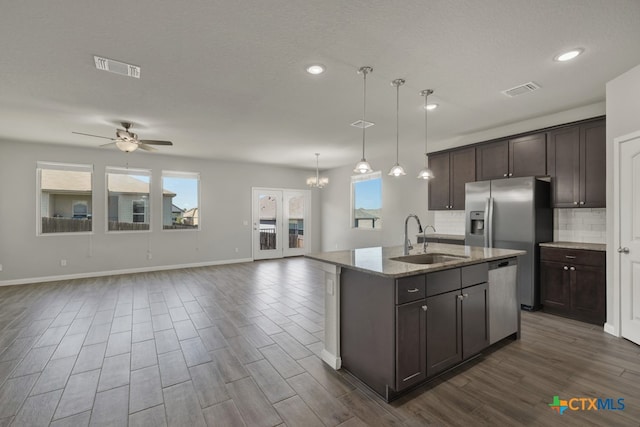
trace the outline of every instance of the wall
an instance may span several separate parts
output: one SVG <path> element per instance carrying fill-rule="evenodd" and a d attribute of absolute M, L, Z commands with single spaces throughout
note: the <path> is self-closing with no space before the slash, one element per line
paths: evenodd
<path fill-rule="evenodd" d="M 310 171 L 262 165 L 236 163 L 135 152 L 127 154 L 115 150 L 71 147 L 8 141 L 0 141 L 0 263 L 0 285 L 50 279 L 58 276 L 93 275 L 102 272 L 163 268 L 176 265 L 217 263 L 251 259 L 251 187 L 264 187 L 306 189 L 305 181 Z M 105 166 L 144 168 L 152 169 L 152 195 L 161 193 L 161 170 L 201 172 L 201 231 L 162 231 L 161 198 L 151 199 L 153 209 L 151 221 L 152 232 L 132 233 L 106 233 Z M 66 163 L 94 164 L 94 177 L 93 234 L 36 236 L 36 161 L 48 161 Z M 312 218 L 318 218 L 320 210 L 319 191 L 312 192 Z M 312 225 L 312 250 L 318 250 L 320 243 L 319 227 Z M 67 267 L 61 267 L 60 259 L 67 259 Z"/>
<path fill-rule="evenodd" d="M 619 317 L 620 301 L 614 296 L 613 267 L 613 257 L 618 255 L 614 246 L 613 224 L 613 177 L 614 173 L 613 166 L 613 142 L 615 138 L 640 130 L 640 120 L 638 116 L 640 108 L 640 65 L 607 83 L 606 89 L 607 137 L 607 205 L 612 208 L 607 210 L 606 226 L 607 230 L 607 321 L 605 325 L 605 330 L 616 335 L 620 333 Z"/>
<path fill-rule="evenodd" d="M 351 178 L 354 174 L 353 167 L 358 159 L 353 158 L 353 165 L 333 169 L 322 173 L 330 179 L 329 185 L 323 189 L 321 218 L 322 240 L 322 250 L 326 251 L 359 248 L 364 247 L 401 245 L 403 241 L 404 225 L 405 218 L 411 213 L 418 215 L 423 225 L 433 224 L 433 214 L 427 212 L 427 182 L 416 178 L 417 173 L 424 165 L 424 156 L 416 156 L 407 160 L 400 158 L 400 162 L 407 172 L 407 176 L 393 177 L 386 175 L 394 162 L 390 155 L 384 158 L 372 158 L 368 159 L 374 170 L 382 170 L 382 215 L 384 226 L 380 229 L 355 229 L 351 227 L 350 211 L 351 207 Z M 415 222 L 411 220 L 408 234 L 413 242 L 417 233 Z"/>

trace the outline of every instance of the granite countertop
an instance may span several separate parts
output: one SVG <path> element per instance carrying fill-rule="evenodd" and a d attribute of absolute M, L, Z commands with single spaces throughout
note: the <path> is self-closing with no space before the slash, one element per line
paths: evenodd
<path fill-rule="evenodd" d="M 453 234 L 431 233 L 429 233 L 425 235 L 428 238 L 444 239 L 455 240 L 459 240 L 464 241 L 465 239 L 465 235 Z M 422 234 L 418 234 L 417 237 L 421 237 L 424 235 Z"/>
<path fill-rule="evenodd" d="M 606 251 L 606 244 L 587 243 L 575 242 L 548 242 L 538 244 L 542 247 L 562 248 L 569 249 L 593 250 L 596 251 Z"/>
<path fill-rule="evenodd" d="M 446 262 L 431 264 L 416 264 L 393 260 L 389 258 L 399 257 L 403 255 L 403 246 L 387 247 L 374 247 L 340 251 L 313 253 L 304 256 L 318 261 L 365 272 L 381 276 L 394 278 L 414 275 L 449 269 L 457 267 L 517 256 L 524 255 L 526 251 L 491 248 L 475 247 L 437 243 L 430 243 L 426 253 L 436 253 L 467 257 Z M 423 253 L 421 246 L 410 251 L 409 255 L 417 255 Z"/>

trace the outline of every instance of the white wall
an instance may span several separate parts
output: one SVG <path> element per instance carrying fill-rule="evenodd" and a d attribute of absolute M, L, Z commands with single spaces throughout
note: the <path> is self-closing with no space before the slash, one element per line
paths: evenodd
<path fill-rule="evenodd" d="M 326 251 L 358 248 L 363 247 L 401 245 L 403 240 L 404 221 L 407 215 L 411 213 L 418 215 L 423 225 L 433 224 L 433 213 L 427 213 L 427 182 L 416 178 L 417 173 L 424 165 L 424 155 L 417 155 L 410 159 L 400 158 L 400 162 L 408 173 L 404 177 L 393 177 L 386 175 L 395 161 L 390 154 L 387 158 L 372 158 L 368 159 L 373 169 L 382 171 L 382 208 L 383 228 L 378 230 L 352 228 L 350 215 L 351 203 L 350 177 L 354 175 L 353 167 L 358 159 L 354 159 L 352 165 L 326 171 L 322 174 L 330 178 L 330 184 L 323 189 L 321 217 L 322 241 L 322 250 Z M 409 236 L 414 243 L 418 228 L 412 219 L 409 225 Z"/>
<path fill-rule="evenodd" d="M 16 283 L 69 275 L 87 275 L 103 272 L 199 263 L 211 263 L 251 258 L 251 187 L 306 189 L 305 181 L 310 172 L 306 170 L 170 156 L 138 152 L 127 154 L 115 150 L 71 147 L 8 141 L 0 141 L 0 265 L 0 284 Z M 161 198 L 152 198 L 151 232 L 133 233 L 106 233 L 105 166 L 123 167 L 128 166 L 134 168 L 147 168 L 152 170 L 151 194 L 161 194 L 161 170 L 201 172 L 201 231 L 162 231 Z M 90 235 L 56 235 L 36 236 L 36 161 L 89 164 L 94 164 L 94 198 L 93 213 L 94 233 Z M 318 218 L 320 210 L 319 191 L 312 191 L 312 218 Z M 319 250 L 320 244 L 319 226 L 313 226 L 311 250 Z M 60 259 L 67 259 L 67 267 L 60 267 Z M 152 255 L 152 260 L 147 259 L 148 250 Z"/>
<path fill-rule="evenodd" d="M 606 89 L 607 139 L 607 207 L 613 207 L 613 139 L 640 130 L 640 65 L 607 83 Z M 618 255 L 613 244 L 614 237 L 613 232 L 613 209 L 608 209 L 606 222 L 607 230 L 607 322 L 604 330 L 619 335 L 619 314 L 620 301 L 614 301 L 613 288 L 613 257 Z"/>

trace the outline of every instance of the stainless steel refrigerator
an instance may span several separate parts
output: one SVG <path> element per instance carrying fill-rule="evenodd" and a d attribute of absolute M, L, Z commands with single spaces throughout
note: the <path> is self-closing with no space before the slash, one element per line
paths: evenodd
<path fill-rule="evenodd" d="M 550 202 L 550 182 L 534 177 L 524 177 L 466 183 L 465 208 L 465 245 L 523 250 L 528 253 L 518 258 L 518 290 L 519 300 L 522 308 L 532 310 L 539 308 L 540 302 L 539 269 L 539 243 L 553 241 L 553 212 Z"/>

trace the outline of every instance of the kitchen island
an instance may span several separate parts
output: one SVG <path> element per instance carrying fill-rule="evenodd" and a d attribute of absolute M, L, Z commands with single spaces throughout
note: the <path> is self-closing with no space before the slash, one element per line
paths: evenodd
<path fill-rule="evenodd" d="M 525 255 L 525 251 L 431 243 L 424 253 L 422 245 L 404 257 L 402 247 L 378 247 L 309 254 L 308 258 L 320 261 L 325 274 L 325 337 L 322 359 L 334 369 L 345 368 L 388 401 L 455 366 L 476 356 L 497 339 L 489 337 L 491 316 L 512 326 L 503 329 L 498 340 L 507 337 L 518 338 L 520 331 L 520 314 L 515 281 L 516 256 Z M 489 265 L 496 262 L 511 266 L 513 270 L 512 296 L 490 310 Z"/>

